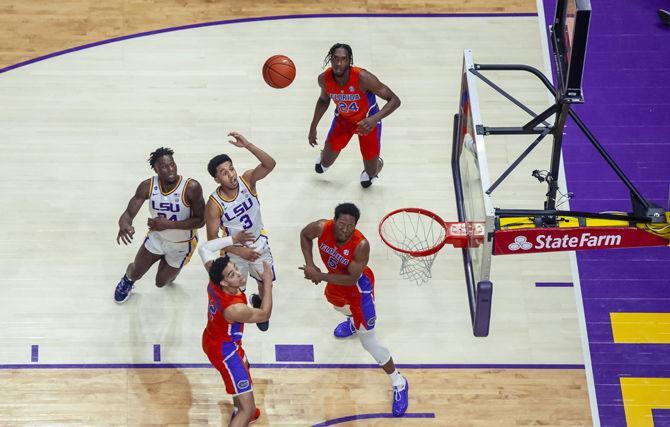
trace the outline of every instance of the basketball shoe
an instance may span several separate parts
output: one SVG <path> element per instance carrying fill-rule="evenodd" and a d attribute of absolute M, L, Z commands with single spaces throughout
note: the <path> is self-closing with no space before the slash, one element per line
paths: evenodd
<path fill-rule="evenodd" d="M 261 412 L 259 408 L 256 407 L 254 412 L 249 422 L 249 424 L 252 424 L 256 422 L 260 416 Z M 231 415 L 231 419 L 237 414 L 238 410 L 236 407 L 233 411 L 233 412 Z"/>
<path fill-rule="evenodd" d="M 321 162 L 322 160 L 322 154 L 320 151 L 315 161 L 315 172 L 319 174 L 321 174 L 325 172 L 328 168 L 329 167 L 324 167 Z"/>
<path fill-rule="evenodd" d="M 356 333 L 353 323 L 350 318 L 346 318 L 348 319 L 337 325 L 333 332 L 334 336 L 338 338 L 345 338 L 350 336 Z"/>
<path fill-rule="evenodd" d="M 392 406 L 392 412 L 393 416 L 399 417 L 404 415 L 407 410 L 408 406 L 408 396 L 409 384 L 407 379 L 403 377 L 404 379 L 404 385 L 397 387 L 393 387 L 394 400 Z"/>
<path fill-rule="evenodd" d="M 670 12 L 667 12 L 669 11 L 663 9 L 659 9 L 658 12 L 659 17 L 664 24 L 669 25 L 670 25 Z"/>
<path fill-rule="evenodd" d="M 252 294 L 251 299 L 251 303 L 254 308 L 260 309 L 262 302 L 262 300 L 258 294 Z M 269 319 L 268 321 L 262 322 L 257 323 L 257 327 L 262 331 L 267 331 L 269 327 Z"/>
<path fill-rule="evenodd" d="M 114 299 L 117 304 L 121 304 L 128 300 L 131 292 L 134 287 L 134 282 L 129 280 L 125 274 L 117 285 L 115 291 Z"/>
<path fill-rule="evenodd" d="M 377 172 L 373 177 L 369 177 L 369 176 L 365 170 L 361 172 L 360 179 L 360 183 L 363 188 L 367 188 L 371 186 L 375 178 L 378 178 L 378 176 L 382 169 L 384 165 L 383 159 L 380 157 L 378 157 L 378 167 Z"/>

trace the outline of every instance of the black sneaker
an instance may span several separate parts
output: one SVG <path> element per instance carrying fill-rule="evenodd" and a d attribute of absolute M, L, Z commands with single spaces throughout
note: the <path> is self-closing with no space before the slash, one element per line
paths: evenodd
<path fill-rule="evenodd" d="M 260 309 L 262 301 L 262 300 L 258 294 L 252 294 L 251 299 L 251 303 L 254 308 L 259 309 Z M 262 331 L 267 331 L 269 327 L 269 319 L 268 321 L 257 323 L 257 327 Z"/>
<path fill-rule="evenodd" d="M 360 179 L 360 183 L 363 189 L 364 188 L 368 188 L 372 185 L 373 181 L 373 179 L 378 178 L 378 176 L 382 169 L 384 165 L 383 159 L 380 157 L 378 157 L 378 167 L 376 175 L 372 177 L 369 177 L 365 170 L 361 172 Z"/>
<path fill-rule="evenodd" d="M 325 170 L 321 164 L 322 160 L 321 155 L 322 157 L 322 151 L 320 151 L 315 160 L 315 166 L 314 168 L 316 173 L 321 174 L 325 172 Z"/>
<path fill-rule="evenodd" d="M 666 11 L 668 10 L 659 9 L 658 12 L 659 17 L 664 24 L 669 25 L 670 25 L 670 12 Z"/>

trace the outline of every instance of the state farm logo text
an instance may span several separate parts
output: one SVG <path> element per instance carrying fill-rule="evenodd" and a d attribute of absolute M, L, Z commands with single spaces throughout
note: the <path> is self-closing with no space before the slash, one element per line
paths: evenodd
<path fill-rule="evenodd" d="M 622 235 L 593 235 L 589 233 L 582 233 L 581 236 L 573 236 L 565 235 L 561 237 L 554 237 L 551 235 L 537 235 L 534 242 L 528 242 L 526 236 L 517 236 L 512 243 L 508 245 L 509 250 L 514 251 L 523 250 L 562 249 L 571 249 L 594 248 L 615 247 L 621 245 Z"/>

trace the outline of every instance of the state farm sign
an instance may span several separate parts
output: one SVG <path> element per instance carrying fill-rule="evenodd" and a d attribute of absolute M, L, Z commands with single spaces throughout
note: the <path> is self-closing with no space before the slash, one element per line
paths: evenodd
<path fill-rule="evenodd" d="M 495 231 L 493 255 L 576 250 L 655 246 L 666 246 L 669 242 L 664 238 L 656 236 L 634 227 L 591 227 L 587 228 L 547 228 L 516 230 L 507 230 Z"/>

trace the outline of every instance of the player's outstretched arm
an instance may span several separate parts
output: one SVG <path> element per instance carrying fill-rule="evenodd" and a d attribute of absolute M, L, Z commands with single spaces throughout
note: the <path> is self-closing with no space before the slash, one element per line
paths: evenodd
<path fill-rule="evenodd" d="M 330 102 L 330 99 L 326 90 L 325 83 L 325 74 L 321 73 L 318 77 L 317 81 L 320 88 L 320 94 L 316 102 L 313 118 L 309 128 L 308 139 L 310 146 L 317 146 L 317 125 L 327 110 Z"/>
<path fill-rule="evenodd" d="M 236 244 L 243 244 L 254 240 L 254 236 L 244 231 L 240 231 L 234 235 L 215 239 L 207 241 L 198 248 L 198 252 L 201 259 L 206 270 L 209 271 L 210 268 L 213 261 L 220 257 L 220 251 L 228 248 Z"/>
<path fill-rule="evenodd" d="M 224 312 L 224 317 L 228 322 L 251 323 L 258 323 L 270 320 L 272 309 L 272 289 L 273 285 L 272 280 L 272 270 L 269 264 L 264 261 L 263 266 L 264 269 L 262 275 L 264 293 L 261 305 L 258 309 L 249 307 L 244 304 L 235 304 L 228 307 Z"/>
<path fill-rule="evenodd" d="M 147 179 L 139 184 L 134 195 L 130 200 L 126 209 L 120 217 L 118 222 L 119 226 L 119 230 L 117 236 L 117 244 L 121 244 L 121 240 L 126 245 L 131 243 L 135 231 L 132 222 L 145 200 L 149 199 L 150 191 L 150 179 Z"/>
<path fill-rule="evenodd" d="M 185 196 L 191 207 L 191 217 L 187 219 L 178 221 L 172 221 L 164 217 L 150 218 L 148 221 L 149 229 L 159 231 L 170 229 L 191 230 L 201 228 L 205 223 L 204 213 L 205 207 L 201 185 L 195 180 L 191 179 L 188 184 L 185 190 Z"/>
<path fill-rule="evenodd" d="M 232 132 L 227 135 L 233 138 L 230 143 L 238 147 L 245 148 L 251 152 L 260 162 L 255 168 L 244 172 L 243 177 L 252 188 L 255 189 L 256 182 L 264 178 L 273 170 L 276 165 L 276 160 L 267 153 L 247 140 L 244 136 L 237 132 Z"/>
<path fill-rule="evenodd" d="M 389 115 L 398 108 L 401 104 L 399 97 L 387 86 L 380 81 L 375 75 L 365 70 L 361 70 L 360 77 L 360 83 L 361 89 L 371 92 L 387 101 L 380 111 L 373 115 L 364 119 L 358 123 L 360 133 L 366 134 L 373 130 L 377 122 L 378 122 Z"/>

